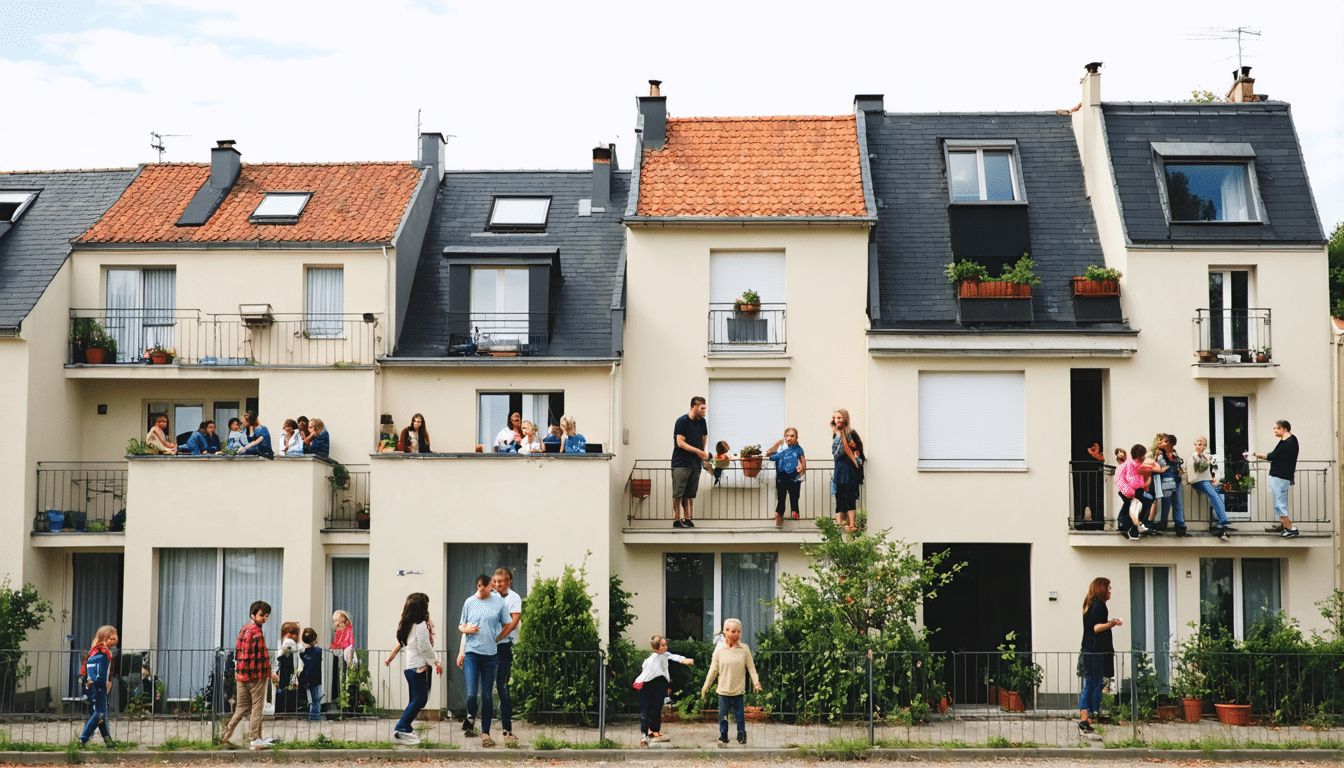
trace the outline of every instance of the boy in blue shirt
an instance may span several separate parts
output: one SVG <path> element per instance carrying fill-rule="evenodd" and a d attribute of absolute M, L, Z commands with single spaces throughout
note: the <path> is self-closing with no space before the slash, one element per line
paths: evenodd
<path fill-rule="evenodd" d="M 300 654 L 302 667 L 298 677 L 298 687 L 305 692 L 309 703 L 309 721 L 320 721 L 321 717 L 323 649 L 317 645 L 318 636 L 315 630 L 310 627 L 304 630 L 302 634 L 304 649 Z"/>
<path fill-rule="evenodd" d="M 462 660 L 467 694 L 467 712 L 462 724 L 463 734 L 470 736 L 475 734 L 473 719 L 479 694 L 482 700 L 480 709 L 482 746 L 487 748 L 495 745 L 489 734 L 491 720 L 494 716 L 492 692 L 496 682 L 499 661 L 498 642 L 508 636 L 510 631 L 504 628 L 513 621 L 505 600 L 491 588 L 492 578 L 483 574 L 477 577 L 477 592 L 465 600 L 461 614 L 459 630 L 464 635 L 465 647 Z"/>
<path fill-rule="evenodd" d="M 802 447 L 798 443 L 798 434 L 795 428 L 787 428 L 782 439 L 778 441 L 769 449 L 767 458 L 775 463 L 777 504 L 775 512 L 776 518 L 776 527 L 782 527 L 786 495 L 789 501 L 793 520 L 800 519 L 799 498 L 801 486 L 806 468 L 806 461 Z"/>

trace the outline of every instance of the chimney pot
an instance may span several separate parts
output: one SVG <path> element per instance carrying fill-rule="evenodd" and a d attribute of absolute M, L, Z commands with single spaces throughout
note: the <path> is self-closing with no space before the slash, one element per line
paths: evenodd
<path fill-rule="evenodd" d="M 655 97 L 660 96 L 660 87 L 663 81 L 652 79 L 648 81 L 650 86 L 650 91 L 649 95 Z"/>
<path fill-rule="evenodd" d="M 222 148 L 228 148 L 232 147 L 236 144 L 236 140 L 217 140 L 217 147 Z"/>
<path fill-rule="evenodd" d="M 1248 77 L 1252 67 L 1248 65 L 1240 67 L 1241 77 Z"/>
<path fill-rule="evenodd" d="M 1085 65 L 1085 70 L 1090 74 L 1098 74 L 1100 68 L 1103 64 L 1103 62 L 1091 62 Z"/>

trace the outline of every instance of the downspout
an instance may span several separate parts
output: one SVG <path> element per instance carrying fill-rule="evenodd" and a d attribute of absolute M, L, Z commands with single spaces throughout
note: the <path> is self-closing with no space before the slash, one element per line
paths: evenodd
<path fill-rule="evenodd" d="M 384 356 L 391 356 L 391 329 L 395 329 L 395 319 L 391 314 L 392 268 L 386 245 L 382 245 L 382 252 L 386 268 L 385 291 L 385 306 L 384 319 L 387 324 L 385 331 L 384 350 Z"/>
<path fill-rule="evenodd" d="M 1344 492 L 1344 479 L 1340 475 L 1340 463 L 1341 451 L 1344 447 L 1341 438 L 1340 420 L 1341 414 L 1340 391 L 1341 381 L 1344 376 L 1344 332 L 1339 329 L 1332 318 L 1330 322 L 1332 337 L 1333 364 L 1332 369 L 1332 421 L 1334 425 L 1336 484 L 1335 526 L 1336 546 L 1331 547 L 1335 570 L 1334 589 L 1340 589 L 1344 581 L 1344 576 L 1340 569 L 1340 549 L 1338 543 L 1344 530 L 1344 521 L 1340 521 L 1341 501 L 1341 492 Z"/>

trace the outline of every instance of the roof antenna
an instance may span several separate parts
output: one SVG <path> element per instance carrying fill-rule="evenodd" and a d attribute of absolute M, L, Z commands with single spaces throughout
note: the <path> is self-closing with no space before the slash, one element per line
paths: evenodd
<path fill-rule="evenodd" d="M 1237 54 L 1238 70 L 1243 66 L 1243 58 L 1248 55 L 1244 53 L 1244 44 L 1243 37 L 1252 36 L 1258 37 L 1262 34 L 1260 30 L 1243 26 L 1234 28 L 1223 28 L 1209 27 L 1190 35 L 1188 39 L 1197 40 L 1235 40 L 1237 44 Z"/>
<path fill-rule="evenodd" d="M 162 140 L 166 137 L 189 137 L 189 135 L 167 134 L 161 134 L 151 131 L 151 148 L 156 150 L 158 154 L 158 162 L 163 162 L 163 155 L 167 148 Z"/>

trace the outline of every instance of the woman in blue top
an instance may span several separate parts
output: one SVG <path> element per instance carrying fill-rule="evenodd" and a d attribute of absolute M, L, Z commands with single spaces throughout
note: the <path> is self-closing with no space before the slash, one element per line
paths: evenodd
<path fill-rule="evenodd" d="M 777 529 L 782 527 L 786 495 L 789 501 L 793 520 L 800 520 L 799 496 L 806 465 L 806 461 L 803 449 L 798 443 L 798 434 L 795 428 L 787 428 L 782 439 L 776 442 L 768 452 L 768 459 L 775 462 L 777 504 L 775 512 Z"/>
<path fill-rule="evenodd" d="M 245 413 L 243 419 L 247 429 L 248 442 L 245 447 L 243 453 L 247 455 L 259 455 L 269 459 L 274 458 L 269 432 L 267 428 L 261 425 L 255 413 L 249 411 Z"/>
<path fill-rule="evenodd" d="M 310 423 L 310 430 L 313 437 L 309 445 L 308 452 L 314 455 L 325 457 L 329 457 L 330 449 L 330 436 L 325 427 L 324 423 L 320 418 L 314 417 Z"/>
<path fill-rule="evenodd" d="M 213 420 L 202 421 L 197 431 L 193 433 L 186 443 L 185 448 L 186 453 L 193 455 L 214 454 L 220 453 L 221 447 L 219 438 L 216 432 L 216 426 Z"/>
<path fill-rule="evenodd" d="M 564 434 L 561 452 L 566 453 L 586 453 L 586 439 L 583 435 L 576 432 L 576 422 L 570 415 L 563 415 L 560 421 L 560 426 Z"/>
<path fill-rule="evenodd" d="M 109 748 L 115 747 L 107 722 L 108 708 L 108 696 L 111 686 L 111 675 L 112 649 L 119 643 L 118 631 L 113 627 L 105 625 L 99 628 L 80 672 L 86 677 L 86 695 L 92 706 L 93 711 L 79 739 L 81 747 L 86 746 L 95 728 L 99 729 L 104 741 Z"/>

